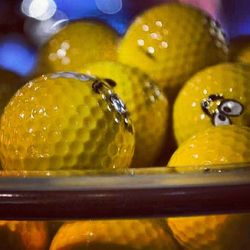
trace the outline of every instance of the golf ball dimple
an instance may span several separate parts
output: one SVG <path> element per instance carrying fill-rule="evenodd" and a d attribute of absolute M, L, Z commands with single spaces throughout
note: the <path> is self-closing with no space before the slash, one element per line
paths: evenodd
<path fill-rule="evenodd" d="M 0 140 L 1 150 L 1 159 L 4 169 L 11 170 L 47 170 L 70 169 L 80 169 L 125 168 L 129 166 L 133 156 L 134 146 L 134 137 L 133 128 L 126 111 L 120 112 L 119 106 L 122 101 L 115 106 L 110 99 L 110 95 L 115 95 L 116 100 L 120 99 L 107 86 L 103 86 L 99 93 L 95 92 L 92 86 L 95 81 L 92 77 L 70 72 L 63 72 L 45 75 L 30 82 L 20 89 L 7 106 L 1 120 Z M 122 109 L 127 109 L 124 105 Z"/>
<path fill-rule="evenodd" d="M 211 127 L 194 135 L 181 144 L 171 157 L 167 167 L 174 167 L 177 172 L 204 171 L 204 169 L 215 169 L 236 167 L 235 164 L 241 164 L 246 162 L 250 162 L 250 128 L 236 125 L 223 126 Z"/>
<path fill-rule="evenodd" d="M 103 61 L 85 65 L 85 67 L 79 69 L 81 72 L 96 75 L 107 82 L 107 84 L 111 84 L 114 90 L 126 104 L 128 108 L 132 122 L 133 122 L 135 131 L 135 151 L 132 163 L 132 167 L 144 167 L 153 166 L 156 160 L 163 149 L 163 144 L 168 140 L 167 135 L 169 113 L 168 108 L 168 100 L 163 94 L 160 88 L 142 71 L 136 68 L 121 64 L 121 63 L 107 61 Z"/>
<path fill-rule="evenodd" d="M 199 72 L 187 81 L 178 95 L 174 104 L 173 115 L 173 121 L 174 131 L 176 139 L 179 144 L 183 142 L 196 133 L 215 125 L 231 124 L 238 125 L 250 126 L 250 111 L 249 107 L 250 103 L 250 65 L 235 63 L 225 63 L 209 67 Z"/>
<path fill-rule="evenodd" d="M 123 219 L 121 220 L 104 220 L 88 221 L 90 220 L 66 223 L 59 229 L 51 244 L 51 250 L 68 249 L 82 249 L 86 247 L 89 249 L 96 249 L 96 246 L 100 246 L 100 248 L 113 249 L 136 249 L 175 250 L 180 249 L 178 245 L 171 237 L 171 236 L 164 226 L 160 225 L 156 220 L 144 219 L 136 220 L 138 219 Z"/>
<path fill-rule="evenodd" d="M 164 89 L 168 90 L 169 95 L 175 95 L 183 84 L 190 76 L 206 66 L 212 65 L 227 60 L 228 49 L 226 40 L 223 32 L 218 23 L 199 10 L 192 7 L 176 3 L 164 4 L 149 9 L 136 18 L 127 31 L 124 37 L 121 41 L 118 51 L 118 59 L 123 63 L 137 67 L 148 73 L 150 77 L 158 82 Z"/>
<path fill-rule="evenodd" d="M 102 60 L 116 60 L 117 56 L 117 45 L 119 37 L 115 30 L 104 23 L 92 20 L 84 20 L 80 21 L 75 21 L 70 23 L 52 37 L 41 49 L 39 54 L 37 74 L 50 73 L 57 71 L 75 71 L 80 66 L 86 63 Z"/>
<path fill-rule="evenodd" d="M 168 224 L 174 236 L 178 241 L 185 249 L 200 250 L 212 250 L 210 249 L 223 250 L 248 249 L 250 243 L 249 236 L 249 232 L 250 214 L 229 214 L 227 215 L 219 215 L 199 216 L 172 218 L 167 219 Z"/>

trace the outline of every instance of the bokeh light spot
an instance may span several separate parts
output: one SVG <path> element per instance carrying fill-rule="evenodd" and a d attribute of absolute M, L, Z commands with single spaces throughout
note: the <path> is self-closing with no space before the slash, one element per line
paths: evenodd
<path fill-rule="evenodd" d="M 30 73 L 31 73 L 35 66 L 36 62 L 36 54 L 34 49 L 32 48 L 21 39 L 17 37 L 18 38 L 12 37 L 5 37 L 7 38 L 1 40 L 0 43 L 0 67 L 2 67 L 9 70 L 17 73 L 24 76 L 29 74 Z"/>
<path fill-rule="evenodd" d="M 98 9 L 102 12 L 106 14 L 115 14 L 119 12 L 122 8 L 122 0 L 95 0 L 96 5 Z"/>
<path fill-rule="evenodd" d="M 57 7 L 56 3 L 52 0 L 23 0 L 21 7 L 22 12 L 26 15 L 35 19 L 42 21 L 47 20 L 52 17 L 55 13 L 57 9 Z"/>

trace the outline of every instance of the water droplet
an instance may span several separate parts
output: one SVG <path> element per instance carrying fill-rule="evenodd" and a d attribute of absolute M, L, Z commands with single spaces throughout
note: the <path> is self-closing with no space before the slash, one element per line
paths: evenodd
<path fill-rule="evenodd" d="M 162 41 L 161 43 L 161 47 L 166 48 L 168 48 L 168 43 L 166 41 Z"/>
<path fill-rule="evenodd" d="M 148 47 L 148 50 L 147 48 L 148 53 L 153 54 L 154 54 L 155 50 L 154 47 L 150 47 L 152 46 Z"/>
<path fill-rule="evenodd" d="M 160 27 L 164 26 L 163 25 L 161 21 L 157 21 L 155 22 L 156 26 Z"/>
<path fill-rule="evenodd" d="M 208 92 L 205 88 L 203 91 L 204 96 L 205 95 L 209 94 L 208 93 Z"/>
<path fill-rule="evenodd" d="M 62 58 L 66 55 L 66 51 L 63 49 L 59 49 L 58 48 L 57 53 L 58 58 Z"/>
<path fill-rule="evenodd" d="M 138 45 L 140 46 L 144 46 L 144 40 L 142 39 L 138 39 L 137 42 Z"/>
<path fill-rule="evenodd" d="M 142 26 L 142 30 L 146 32 L 149 31 L 149 26 L 145 24 Z"/>
<path fill-rule="evenodd" d="M 70 48 L 70 44 L 66 41 L 64 41 L 63 43 L 62 41 L 61 48 L 65 50 L 66 50 Z"/>
<path fill-rule="evenodd" d="M 206 114 L 201 114 L 200 117 L 201 120 L 204 120 L 206 116 L 204 115 Z"/>
<path fill-rule="evenodd" d="M 160 38 L 159 34 L 155 33 L 151 33 L 150 35 L 152 39 L 156 39 L 159 40 Z"/>

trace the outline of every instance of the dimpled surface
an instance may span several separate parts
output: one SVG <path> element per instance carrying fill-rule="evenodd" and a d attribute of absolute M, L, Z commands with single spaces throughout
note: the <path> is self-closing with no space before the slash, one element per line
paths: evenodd
<path fill-rule="evenodd" d="M 0 114 L 2 114 L 4 108 L 10 99 L 18 89 L 21 85 L 21 78 L 17 75 L 16 74 L 3 69 L 0 69 Z"/>
<path fill-rule="evenodd" d="M 104 78 L 109 78 L 115 81 L 116 83 L 114 90 L 126 104 L 130 113 L 131 119 L 134 125 L 136 138 L 135 151 L 132 166 L 135 167 L 141 167 L 152 166 L 162 149 L 163 144 L 166 140 L 166 136 L 168 116 L 168 102 L 167 100 L 160 90 L 148 76 L 138 69 L 123 65 L 119 63 L 106 61 L 104 62 L 99 62 L 86 65 L 83 70 L 84 73 L 89 73 Z"/>
<path fill-rule="evenodd" d="M 168 164 L 168 167 L 175 167 L 176 172 L 183 172 L 196 171 L 215 168 L 219 169 L 223 166 L 218 166 L 215 164 L 230 164 L 250 162 L 250 128 L 232 125 L 228 126 L 212 127 L 205 131 L 193 136 L 180 146 L 173 155 Z M 241 214 L 243 215 L 218 215 L 194 217 L 172 218 L 168 218 L 168 224 L 175 237 L 186 249 L 195 250 L 225 250 L 248 249 L 250 242 L 249 234 L 250 232 L 250 215 Z M 231 165 L 224 165 L 223 168 L 229 167 Z"/>
<path fill-rule="evenodd" d="M 109 89 L 107 93 L 97 93 L 92 89 L 93 80 L 83 75 L 67 72 L 42 76 L 28 83 L 16 93 L 6 108 L 1 120 L 1 135 L 0 139 L 1 147 L 1 157 L 3 168 L 9 170 L 42 170 L 75 169 L 124 168 L 128 167 L 132 159 L 134 146 L 134 134 L 125 124 L 123 115 L 114 108 L 114 104 L 110 100 L 112 92 Z"/>
<path fill-rule="evenodd" d="M 188 81 L 186 83 L 178 95 L 174 105 L 173 117 L 174 127 L 174 131 L 177 142 L 180 144 L 194 134 L 207 128 L 213 126 L 212 122 L 209 116 L 204 113 L 201 107 L 201 102 L 210 95 L 215 94 L 220 94 L 226 99 L 233 99 L 241 103 L 244 107 L 243 113 L 241 115 L 233 117 L 233 116 L 230 117 L 232 124 L 250 126 L 250 66 L 241 64 L 229 64 L 225 63 L 210 67 L 197 73 Z"/>
<path fill-rule="evenodd" d="M 175 92 L 179 89 L 183 82 L 187 80 L 191 75 L 206 66 L 214 64 L 227 59 L 227 48 L 223 34 L 214 21 L 198 10 L 188 6 L 176 3 L 165 4 L 154 7 L 148 10 L 138 17 L 130 27 L 121 42 L 118 51 L 118 59 L 122 62 L 131 66 L 135 66 L 140 68 L 150 75 L 154 80 L 158 81 L 163 87 Z"/>
<path fill-rule="evenodd" d="M 168 224 L 172 231 L 175 237 L 186 249 L 195 250 L 234 250 L 249 249 L 250 241 L 249 235 L 250 233 L 250 214 L 237 214 L 233 215 L 220 215 L 202 216 L 192 217 L 168 218 Z"/>
<path fill-rule="evenodd" d="M 0 249 L 7 250 L 47 250 L 48 238 L 47 226 L 45 222 L 35 221 L 0 221 L 0 239 L 1 237 L 0 245 Z"/>
<path fill-rule="evenodd" d="M 168 233 L 165 228 L 156 222 L 149 220 L 109 220 L 105 221 L 82 221 L 69 223 L 65 223 L 59 230 L 52 242 L 50 250 L 57 250 L 62 249 L 66 250 L 95 249 L 122 249 L 126 250 L 139 249 L 144 249 L 151 250 L 149 249 L 159 250 L 157 249 L 172 250 L 179 249 L 176 244 Z"/>
<path fill-rule="evenodd" d="M 250 127 L 245 127 L 233 125 L 226 126 L 212 127 L 191 137 L 181 145 L 179 147 L 172 156 L 168 164 L 168 167 L 175 167 L 176 170 L 182 172 L 204 170 L 204 165 L 207 168 L 218 168 L 220 164 L 233 164 L 250 162 Z"/>
<path fill-rule="evenodd" d="M 117 52 L 118 34 L 108 26 L 100 22 L 87 20 L 83 20 L 81 21 L 76 21 L 69 24 L 51 38 L 43 47 L 40 52 L 38 71 L 40 73 L 45 73 L 59 71 L 73 71 L 77 68 L 85 63 L 103 60 L 115 60 L 117 56 Z"/>
<path fill-rule="evenodd" d="M 250 65 L 250 35 L 245 35 L 247 36 L 242 36 L 234 38 L 230 43 L 230 59 L 233 61 L 245 63 L 249 63 Z"/>

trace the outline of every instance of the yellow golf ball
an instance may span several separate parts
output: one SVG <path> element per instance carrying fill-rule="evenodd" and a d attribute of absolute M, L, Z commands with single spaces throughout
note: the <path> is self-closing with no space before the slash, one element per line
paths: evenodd
<path fill-rule="evenodd" d="M 41 49 L 38 61 L 38 71 L 40 74 L 45 73 L 49 73 L 57 71 L 73 71 L 83 64 L 103 60 L 116 60 L 117 54 L 118 34 L 110 27 L 100 22 L 87 20 L 78 21 L 72 22 L 65 27 L 51 38 Z"/>
<path fill-rule="evenodd" d="M 135 167 L 141 167 L 152 166 L 161 152 L 163 147 L 163 143 L 167 140 L 166 135 L 168 124 L 168 101 L 161 91 L 149 77 L 139 69 L 134 68 L 115 62 L 103 61 L 105 62 L 99 62 L 86 65 L 81 71 L 90 74 L 106 79 L 114 81 L 114 90 L 126 104 L 130 113 L 132 122 L 134 123 L 136 143 L 135 141 L 135 151 L 132 166 Z"/>
<path fill-rule="evenodd" d="M 176 99 L 173 112 L 173 121 L 174 131 L 176 139 L 179 144 L 183 142 L 194 134 L 200 131 L 204 131 L 207 127 L 232 124 L 250 126 L 250 65 L 225 63 L 210 67 L 207 68 L 199 72 L 186 82 Z"/>
<path fill-rule="evenodd" d="M 171 158 L 168 164 L 168 167 L 175 167 L 176 171 L 180 172 L 199 171 L 207 170 L 216 168 L 231 167 L 235 167 L 234 164 L 250 162 L 250 128 L 241 126 L 232 125 L 228 126 L 224 126 L 212 127 L 193 136 L 180 145 Z"/>
<path fill-rule="evenodd" d="M 250 37 L 249 35 L 247 36 L 248 35 L 244 36 L 237 37 L 231 40 L 230 45 L 230 57 L 231 61 L 237 62 L 248 63 L 250 64 Z"/>
<path fill-rule="evenodd" d="M 128 29 L 124 37 L 121 41 L 118 51 L 118 59 L 123 63 L 140 68 L 147 73 L 163 87 L 170 91 L 170 95 L 177 92 L 183 83 L 193 74 L 204 67 L 227 60 L 227 46 L 224 35 L 217 22 L 209 17 L 204 13 L 199 10 L 189 6 L 176 3 L 158 5 L 139 15 Z"/>
<path fill-rule="evenodd" d="M 250 233 L 250 214 L 239 214 L 231 215 L 220 215 L 200 216 L 192 217 L 168 218 L 168 224 L 171 229 L 174 236 L 178 241 L 185 249 L 196 250 L 234 250 L 249 249 L 250 241 L 249 235 Z"/>
<path fill-rule="evenodd" d="M 212 169 L 223 169 L 238 166 L 234 164 L 250 162 L 250 128 L 232 125 L 226 126 L 212 127 L 195 135 L 182 144 L 173 155 L 168 164 L 169 168 L 174 167 L 176 171 L 184 173 L 194 171 L 202 171 Z M 223 250 L 248 249 L 250 242 L 249 233 L 250 235 L 250 215 L 242 214 L 237 215 L 218 215 L 206 216 L 171 218 L 168 219 L 168 224 L 175 237 L 186 249 L 199 250 L 212 250 L 210 249 Z"/>
<path fill-rule="evenodd" d="M 135 220 L 113 220 L 81 221 L 66 223 L 59 229 L 51 244 L 50 250 L 57 250 L 61 249 L 68 250 L 87 249 L 91 250 L 98 249 L 111 249 L 115 250 L 122 249 L 134 249 L 175 250 L 179 249 L 177 245 L 163 226 L 162 226 L 153 220 Z"/>
<path fill-rule="evenodd" d="M 0 114 L 2 114 L 4 109 L 4 108 L 10 99 L 18 89 L 19 88 L 21 87 L 21 77 L 9 71 L 2 69 L 0 69 Z"/>
<path fill-rule="evenodd" d="M 98 81 L 88 76 L 70 72 L 57 72 L 59 73 L 48 74 L 29 82 L 16 93 L 7 106 L 1 120 L 0 141 L 2 167 L 7 170 L 47 170 L 70 169 L 108 169 L 125 168 L 129 166 L 133 156 L 134 146 L 134 139 L 133 128 L 128 117 L 128 113 L 124 104 L 115 93 L 113 93 L 108 85 L 100 80 Z"/>

